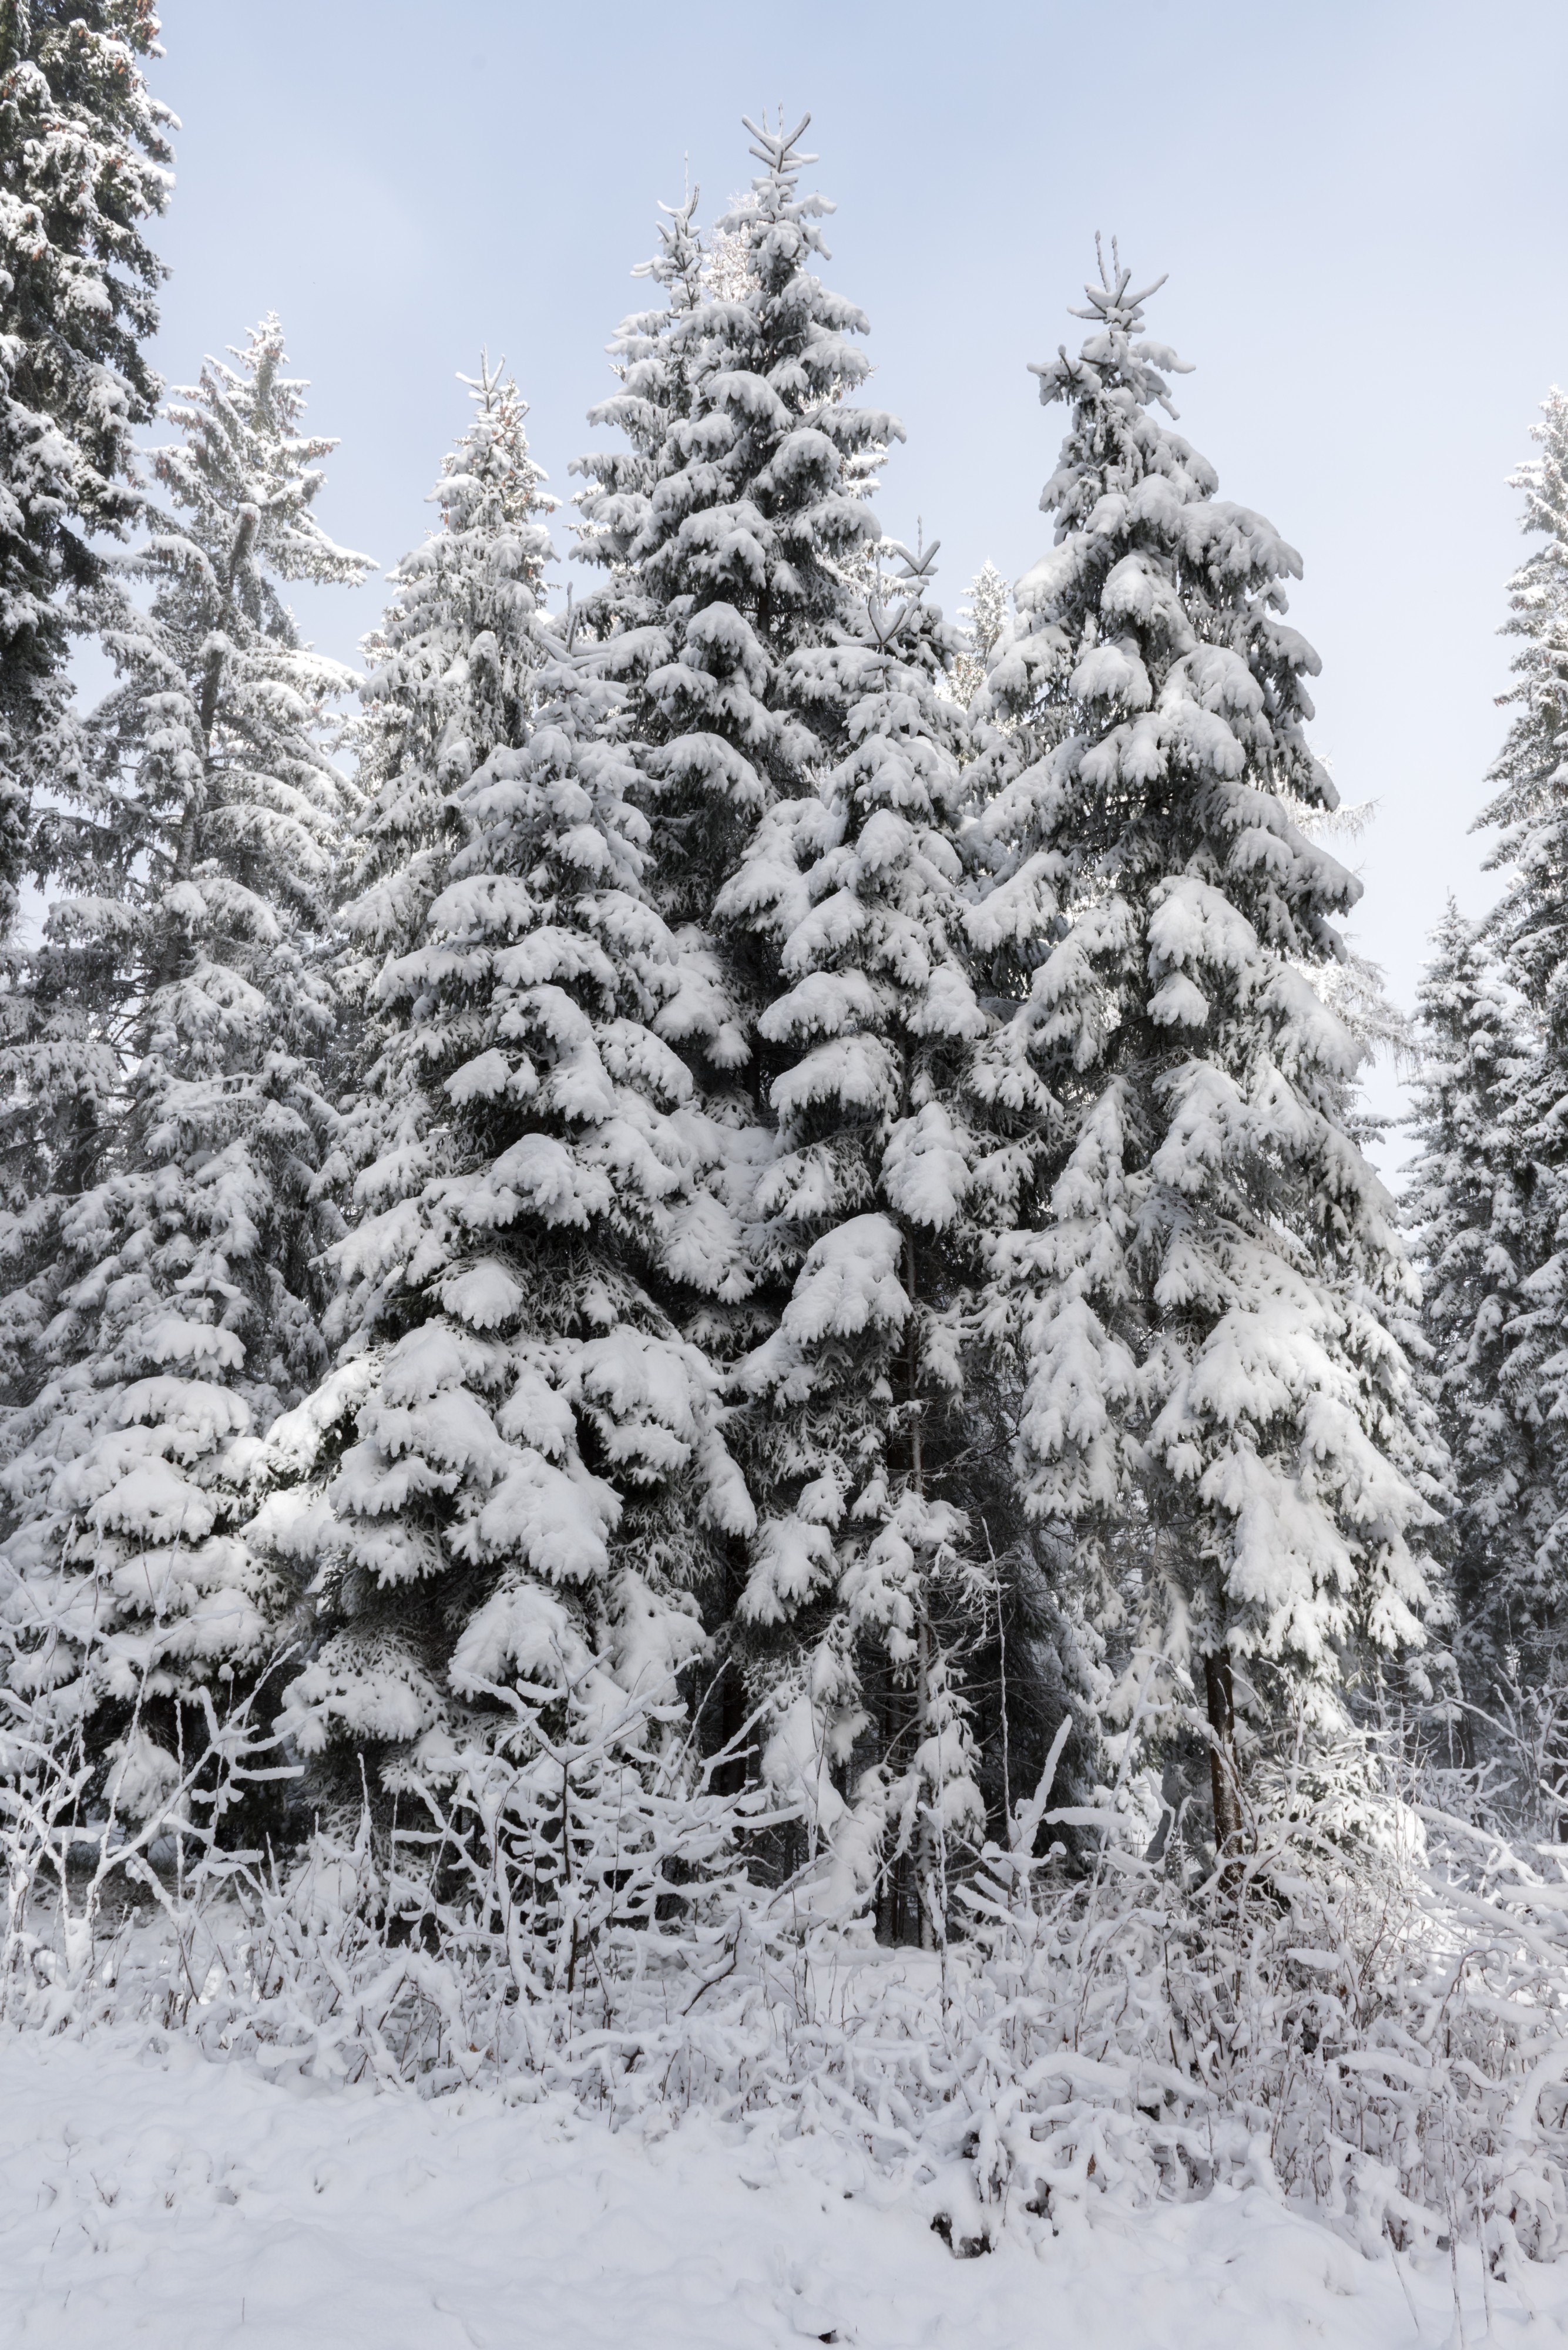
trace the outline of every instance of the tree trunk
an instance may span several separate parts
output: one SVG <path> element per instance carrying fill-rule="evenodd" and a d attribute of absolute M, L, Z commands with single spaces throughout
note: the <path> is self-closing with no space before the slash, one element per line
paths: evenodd
<path fill-rule="evenodd" d="M 924 1499 L 924 1461 L 918 1316 L 914 1309 L 919 1295 L 919 1274 L 914 1234 L 905 1230 L 905 1285 L 911 1307 L 906 1332 L 906 1373 L 909 1429 L 909 1465 L 911 1488 L 918 1498 Z M 941 1912 L 940 1856 L 929 1804 L 922 1806 L 914 1838 L 917 1929 L 921 1948 L 929 1950 L 937 1946 Z M 931 1731 L 929 1686 L 932 1638 L 929 1613 L 923 1591 L 919 1596 L 915 1739 L 918 1752 Z M 940 1790 L 931 1790 L 933 1797 L 940 1799 Z M 905 1099 L 909 1089 L 906 1066 Z"/>
<path fill-rule="evenodd" d="M 1223 1646 L 1203 1658 L 1207 1712 L 1210 1733 L 1210 1764 L 1215 1848 L 1218 1857 L 1236 1851 L 1240 1847 L 1241 1823 L 1234 1741 L 1233 1680 L 1229 1649 Z"/>
<path fill-rule="evenodd" d="M 748 1693 L 737 1644 L 720 1648 L 718 1742 L 722 1750 L 738 1746 L 749 1715 Z M 723 1623 L 733 1629 L 737 1622 L 739 1604 L 745 1586 L 745 1557 L 741 1538 L 732 1536 L 727 1543 L 723 1585 Z M 747 1752 L 734 1753 L 712 1772 L 714 1792 L 726 1795 L 740 1794 L 756 1776 L 753 1741 L 747 1741 Z"/>
<path fill-rule="evenodd" d="M 941 1922 L 941 1869 L 929 1802 L 922 1809 L 916 1831 L 917 1872 L 916 1877 L 919 1908 L 919 1937 L 922 1950 L 937 1948 Z M 929 1679 L 931 1660 L 931 1638 L 928 1616 L 922 1604 L 918 1627 L 918 1710 L 919 1737 L 923 1743 L 930 1730 Z M 932 1798 L 940 1800 L 939 1792 L 932 1790 Z"/>
<path fill-rule="evenodd" d="M 903 1881 L 908 1856 L 889 1854 L 884 1845 L 877 1906 L 877 1930 L 878 1941 L 890 1948 L 900 1943 L 903 1939 Z M 881 1743 L 883 1758 L 890 1762 L 904 1731 L 904 1701 L 889 1664 L 884 1668 L 881 1715 Z"/>

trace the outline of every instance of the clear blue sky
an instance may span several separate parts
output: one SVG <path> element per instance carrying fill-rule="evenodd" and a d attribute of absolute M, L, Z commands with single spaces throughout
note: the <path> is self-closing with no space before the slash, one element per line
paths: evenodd
<path fill-rule="evenodd" d="M 837 203 L 828 279 L 870 315 L 877 397 L 907 424 L 880 502 L 888 527 L 942 538 L 940 598 L 951 610 L 984 557 L 1016 577 L 1047 543 L 1036 499 L 1053 464 L 1062 412 L 1041 411 L 1026 364 L 1085 331 L 1067 317 L 1103 229 L 1141 274 L 1170 273 L 1148 323 L 1198 368 L 1179 390 L 1183 428 L 1219 468 L 1223 494 L 1262 509 L 1305 557 L 1293 613 L 1324 656 L 1316 739 L 1347 799 L 1377 799 L 1356 930 L 1406 1003 L 1447 889 L 1477 912 L 1492 895 L 1469 827 L 1501 730 L 1503 585 L 1521 549 L 1511 472 L 1547 385 L 1568 377 L 1568 10 L 1559 5 L 1382 5 L 1021 0 L 971 6 L 795 0 L 786 7 L 426 0 L 167 0 L 156 88 L 181 116 L 160 365 L 177 382 L 269 307 L 283 316 L 317 429 L 342 436 L 320 515 L 334 535 L 390 564 L 429 525 L 423 499 L 464 411 L 456 372 L 504 353 L 533 404 L 535 451 L 564 493 L 568 460 L 591 443 L 584 412 L 609 386 L 603 345 L 640 293 L 628 273 L 653 246 L 657 200 L 679 197 L 687 156 L 708 216 L 750 176 L 741 112 L 812 109 L 816 184 Z M 316 640 L 348 658 L 382 600 L 379 587 L 300 604 Z"/>

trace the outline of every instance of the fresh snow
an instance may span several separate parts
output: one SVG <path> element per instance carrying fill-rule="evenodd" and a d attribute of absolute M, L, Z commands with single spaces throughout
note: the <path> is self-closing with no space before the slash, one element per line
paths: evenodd
<path fill-rule="evenodd" d="M 441 2100 L 266 2081 L 247 2064 L 212 2064 L 189 2045 L 133 2033 L 50 2040 L 30 2031 L 0 2038 L 0 2342 L 88 2350 L 141 2338 L 175 2350 L 752 2350 L 825 2338 L 879 2350 L 1023 2350 L 1070 2344 L 1074 2350 L 1394 2349 L 1458 2341 L 1449 2261 L 1370 2261 L 1258 2186 L 1137 2214 L 1096 2213 L 1061 2236 L 1021 2215 L 993 2255 L 958 2261 L 931 2232 L 919 2199 L 828 2138 L 782 2138 L 691 2116 L 663 2132 L 618 2134 L 557 2102 L 517 2106 L 476 2091 Z M 1491 2340 L 1551 2340 L 1568 2329 L 1568 2280 L 1532 2268 L 1534 2324 L 1506 2286 L 1490 2285 Z M 1488 2329 L 1479 2264 L 1469 2249 L 1460 2254 L 1465 2340 L 1479 2345 Z"/>

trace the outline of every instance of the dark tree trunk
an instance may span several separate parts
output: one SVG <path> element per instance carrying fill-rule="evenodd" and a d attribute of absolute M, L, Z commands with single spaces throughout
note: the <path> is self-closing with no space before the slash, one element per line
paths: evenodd
<path fill-rule="evenodd" d="M 721 1750 L 738 1745 L 749 1714 L 748 1692 L 738 1650 L 732 1648 L 721 1652 L 717 1736 Z M 745 1581 L 745 1558 L 740 1540 L 733 1537 L 728 1542 L 723 1586 L 723 1622 L 733 1627 Z M 727 1795 L 740 1794 L 755 1778 L 755 1758 L 749 1741 L 746 1752 L 737 1752 L 714 1770 L 712 1783 L 715 1792 Z"/>
<path fill-rule="evenodd" d="M 1232 1853 L 1240 1847 L 1241 1822 L 1235 1754 L 1232 1669 L 1228 1649 L 1223 1647 L 1203 1657 L 1207 1712 L 1210 1733 L 1210 1763 L 1215 1847 L 1218 1856 Z"/>
<path fill-rule="evenodd" d="M 909 1929 L 910 1854 L 894 1854 L 885 1845 L 877 1902 L 877 1939 L 887 1946 L 898 1946 L 913 1939 Z M 908 1694 L 896 1683 L 890 1665 L 885 1665 L 882 1678 L 881 1741 L 883 1757 L 894 1768 L 895 1756 L 905 1739 L 909 1715 Z"/>

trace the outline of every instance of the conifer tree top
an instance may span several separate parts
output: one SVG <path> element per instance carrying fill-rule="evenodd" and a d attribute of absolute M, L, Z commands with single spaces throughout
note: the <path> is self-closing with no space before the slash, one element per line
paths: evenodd
<path fill-rule="evenodd" d="M 336 546 L 309 511 L 326 483 L 318 461 L 337 449 L 337 439 L 299 432 L 308 382 L 283 375 L 287 363 L 283 326 L 273 312 L 250 331 L 244 347 L 229 347 L 237 369 L 209 356 L 195 387 L 178 387 L 163 411 L 184 437 L 153 453 L 154 469 L 180 507 L 196 517 L 191 535 L 200 539 L 205 524 L 227 553 L 233 537 L 235 498 L 254 542 L 265 548 L 268 565 L 284 579 L 337 583 L 356 581 L 374 567 L 374 558 Z M 266 607 L 269 621 L 282 609 L 274 601 Z"/>
<path fill-rule="evenodd" d="M 1486 864 L 1511 877 L 1489 926 L 1503 946 L 1508 975 L 1533 1000 L 1546 1004 L 1554 1027 L 1568 1022 L 1563 975 L 1564 809 L 1562 785 L 1568 732 L 1563 714 L 1568 708 L 1568 397 L 1554 387 L 1542 404 L 1542 419 L 1530 429 L 1540 451 L 1510 476 L 1510 485 L 1525 493 L 1520 528 L 1537 542 L 1509 583 L 1510 614 L 1501 633 L 1519 641 L 1502 705 L 1511 712 L 1508 733 L 1489 778 L 1497 790 L 1476 821 L 1476 828 L 1499 827 L 1501 836 Z"/>

